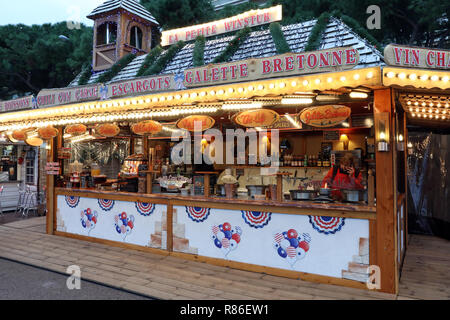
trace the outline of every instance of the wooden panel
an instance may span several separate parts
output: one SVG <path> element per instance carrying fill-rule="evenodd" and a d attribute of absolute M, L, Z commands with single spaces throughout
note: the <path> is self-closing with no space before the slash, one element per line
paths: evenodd
<path fill-rule="evenodd" d="M 376 235 L 377 239 L 376 250 L 377 250 L 376 259 L 377 263 L 381 270 L 381 291 L 389 293 L 397 293 L 397 283 L 396 278 L 397 274 L 396 261 L 395 213 L 394 209 L 395 203 L 393 177 L 394 177 L 393 158 L 393 148 L 388 152 L 376 152 L 376 182 L 377 212 Z M 374 116 L 376 124 L 379 113 L 387 113 L 391 114 L 392 106 L 392 94 L 391 89 L 374 90 Z M 389 116 L 390 121 L 386 124 L 390 127 L 388 132 L 392 132 L 392 116 Z M 393 141 L 391 133 L 388 138 L 391 146 Z M 377 138 L 379 133 L 375 132 Z"/>

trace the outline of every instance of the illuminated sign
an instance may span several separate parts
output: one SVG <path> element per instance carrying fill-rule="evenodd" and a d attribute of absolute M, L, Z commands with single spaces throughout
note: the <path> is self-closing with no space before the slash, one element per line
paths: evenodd
<path fill-rule="evenodd" d="M 359 52 L 355 49 L 351 47 L 341 47 L 337 48 L 311 52 L 293 53 L 289 53 L 266 58 L 259 58 L 244 60 L 221 64 L 212 64 L 202 67 L 185 70 L 184 77 L 184 85 L 187 87 L 194 87 L 263 79 L 268 78 L 284 77 L 305 74 L 317 73 L 321 72 L 340 71 L 354 68 L 359 63 Z"/>
<path fill-rule="evenodd" d="M 258 109 L 256 110 L 250 110 L 244 111 L 239 113 L 233 117 L 233 121 L 237 124 L 246 127 L 252 127 L 250 128 L 259 127 L 268 127 L 272 125 L 279 120 L 279 114 L 273 110 L 265 109 Z"/>
<path fill-rule="evenodd" d="M 253 27 L 282 20 L 282 6 L 280 5 L 274 7 L 248 11 L 239 15 L 225 19 L 199 25 L 164 31 L 162 32 L 161 41 L 161 45 L 165 46 L 173 44 L 179 41 L 188 41 L 195 40 L 197 36 L 209 37 L 230 32 L 234 32 L 247 27 Z"/>
<path fill-rule="evenodd" d="M 399 46 L 393 44 L 386 46 L 384 53 L 384 57 L 386 64 L 393 66 L 422 68 L 433 69 L 450 69 L 450 50 L 435 49 L 431 49 L 415 47 Z"/>
<path fill-rule="evenodd" d="M 332 127 L 336 126 L 340 124 L 349 118 L 351 114 L 351 110 L 349 107 L 338 105 L 327 105 L 329 106 L 324 106 L 308 108 L 303 110 L 300 114 L 300 119 L 304 124 L 315 127 Z"/>

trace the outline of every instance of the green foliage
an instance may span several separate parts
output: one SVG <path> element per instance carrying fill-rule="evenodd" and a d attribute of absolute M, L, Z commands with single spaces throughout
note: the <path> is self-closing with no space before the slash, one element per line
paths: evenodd
<path fill-rule="evenodd" d="M 326 28 L 330 18 L 330 14 L 326 12 L 322 14 L 321 14 L 317 21 L 315 25 L 312 29 L 307 43 L 305 47 L 305 51 L 312 51 L 317 50 L 320 44 L 321 38 L 323 33 Z"/>
<path fill-rule="evenodd" d="M 220 63 L 229 61 L 239 48 L 245 41 L 247 39 L 251 32 L 251 28 L 247 27 L 245 27 L 245 28 L 237 32 L 235 37 L 230 41 L 224 51 L 218 56 L 213 60 L 213 63 Z"/>
<path fill-rule="evenodd" d="M 204 36 L 198 36 L 196 39 L 193 54 L 193 63 L 194 67 L 200 67 L 204 65 L 205 64 L 204 59 L 204 53 L 206 40 Z"/>
<path fill-rule="evenodd" d="M 147 69 L 153 65 L 158 57 L 160 56 L 163 51 L 162 47 L 159 45 L 157 46 L 151 50 L 144 60 L 138 72 L 137 73 L 137 77 L 139 77 L 143 75 Z"/>
<path fill-rule="evenodd" d="M 162 55 L 156 60 L 154 64 L 145 71 L 143 75 L 145 76 L 149 76 L 157 74 L 159 74 L 184 46 L 186 44 L 182 41 L 180 41 L 175 44 L 174 44 L 167 49 L 166 53 Z"/>
<path fill-rule="evenodd" d="M 270 26 L 270 31 L 277 50 L 277 54 L 282 54 L 290 52 L 291 50 L 284 36 L 284 34 L 279 23 L 271 23 Z"/>
<path fill-rule="evenodd" d="M 384 47 L 368 32 L 366 28 L 364 28 L 354 19 L 348 16 L 344 15 L 339 15 L 338 17 L 346 24 L 356 33 L 361 37 L 364 38 L 370 43 L 374 46 L 380 51 L 382 52 L 384 51 Z"/>
<path fill-rule="evenodd" d="M 141 0 L 141 4 L 149 10 L 160 24 L 165 30 L 176 28 L 200 24 L 215 19 L 215 12 L 210 0 Z"/>
<path fill-rule="evenodd" d="M 81 86 L 82 85 L 86 85 L 92 75 L 92 69 L 90 65 L 91 64 L 86 64 L 83 68 L 83 69 L 77 84 Z"/>
<path fill-rule="evenodd" d="M 8 99 L 29 94 L 36 93 L 45 88 L 66 87 L 80 72 L 83 66 L 92 61 L 92 46 L 93 34 L 92 29 L 82 25 L 80 29 L 68 30 L 66 23 L 27 26 L 22 24 L 0 26 L 0 99 Z M 70 40 L 61 40 L 58 35 L 64 35 Z"/>
<path fill-rule="evenodd" d="M 100 75 L 97 80 L 96 83 L 105 83 L 111 80 L 112 79 L 122 70 L 130 63 L 136 58 L 136 55 L 132 53 L 129 54 L 123 57 L 118 61 L 108 70 Z"/>

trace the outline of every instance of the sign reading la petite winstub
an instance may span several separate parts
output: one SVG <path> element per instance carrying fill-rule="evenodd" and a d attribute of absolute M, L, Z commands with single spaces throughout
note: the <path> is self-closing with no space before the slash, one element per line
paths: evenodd
<path fill-rule="evenodd" d="M 221 64 L 213 64 L 202 67 L 185 70 L 184 85 L 187 87 L 193 87 L 228 83 L 252 80 L 281 77 L 331 71 L 340 71 L 354 68 L 359 63 L 359 52 L 351 46 L 311 52 L 295 53 L 291 53 L 265 58 L 259 58 L 232 62 Z"/>
<path fill-rule="evenodd" d="M 254 27 L 282 20 L 282 6 L 281 5 L 268 8 L 248 11 L 239 15 L 221 20 L 203 24 L 166 31 L 162 32 L 161 41 L 161 45 L 165 46 L 173 44 L 179 41 L 188 41 L 195 40 L 197 36 L 209 37 L 230 32 L 234 32 L 247 27 Z"/>

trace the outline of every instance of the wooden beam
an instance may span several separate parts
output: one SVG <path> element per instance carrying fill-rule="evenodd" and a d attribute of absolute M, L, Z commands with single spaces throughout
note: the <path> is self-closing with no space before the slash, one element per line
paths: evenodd
<path fill-rule="evenodd" d="M 46 234 L 54 234 L 54 200 L 55 196 L 54 189 L 54 176 L 50 175 L 47 175 L 46 184 L 46 193 L 47 191 L 46 198 L 47 209 L 46 224 Z M 53 162 L 54 158 L 55 141 L 53 139 L 49 141 L 50 146 L 50 150 L 47 150 L 47 162 Z"/>
<path fill-rule="evenodd" d="M 395 193 L 394 176 L 393 153 L 395 149 L 393 145 L 394 140 L 392 127 L 393 101 L 392 89 L 382 89 L 374 91 L 374 114 L 376 133 L 375 131 L 376 140 L 380 136 L 378 131 L 380 127 L 377 122 L 387 113 L 389 116 L 386 124 L 386 128 L 389 132 L 387 139 L 390 145 L 389 152 L 376 152 L 376 190 L 377 206 L 376 237 L 377 241 L 376 248 L 376 260 L 381 272 L 381 291 L 396 294 L 398 290 L 396 247 L 396 230 Z"/>

